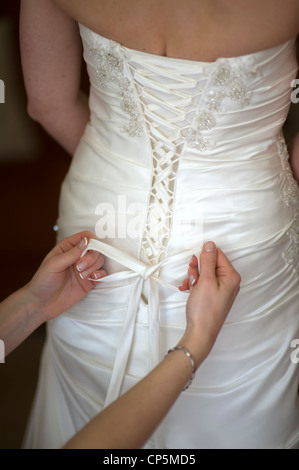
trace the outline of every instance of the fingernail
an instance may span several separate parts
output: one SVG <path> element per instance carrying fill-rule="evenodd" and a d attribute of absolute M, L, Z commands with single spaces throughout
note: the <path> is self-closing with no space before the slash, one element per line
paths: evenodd
<path fill-rule="evenodd" d="M 88 277 L 88 273 L 86 272 L 82 272 L 84 273 L 79 273 L 80 278 L 83 280 L 84 280 Z"/>
<path fill-rule="evenodd" d="M 80 250 L 84 250 L 87 246 L 88 244 L 88 240 L 85 236 L 81 241 L 78 247 L 79 247 Z"/>
<path fill-rule="evenodd" d="M 189 264 L 189 267 L 191 265 L 194 260 L 195 262 L 196 257 L 197 256 L 193 255 L 191 260 Z"/>
<path fill-rule="evenodd" d="M 189 280 L 189 289 L 193 289 L 191 288 L 195 285 L 196 281 L 195 277 L 192 275 L 190 275 Z"/>
<path fill-rule="evenodd" d="M 92 279 L 97 280 L 102 278 L 102 275 L 95 273 L 94 272 L 91 276 Z"/>
<path fill-rule="evenodd" d="M 77 265 L 76 267 L 79 273 L 80 272 L 81 274 L 82 270 L 83 272 L 85 268 L 86 270 L 87 264 L 87 263 L 83 261 L 83 262 Z"/>
<path fill-rule="evenodd" d="M 205 248 L 205 252 L 213 252 L 215 249 L 215 244 L 212 242 L 207 242 L 205 245 L 204 250 Z"/>

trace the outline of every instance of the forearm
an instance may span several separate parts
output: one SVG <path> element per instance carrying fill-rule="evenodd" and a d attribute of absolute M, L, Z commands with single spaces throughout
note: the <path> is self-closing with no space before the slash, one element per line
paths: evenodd
<path fill-rule="evenodd" d="M 174 351 L 165 358 L 157 367 L 135 386 L 104 410 L 70 441 L 64 448 L 100 448 L 104 449 L 119 448 L 141 448 L 149 438 L 168 412 L 190 379 L 192 372 L 190 361 L 182 351 Z"/>
<path fill-rule="evenodd" d="M 41 309 L 34 302 L 33 303 L 25 285 L 25 287 L 17 291 L 0 303 L 0 339 L 5 343 L 5 352 L 7 355 L 19 345 L 34 331 L 43 323 L 43 318 Z"/>
<path fill-rule="evenodd" d="M 79 91 L 78 100 L 68 106 L 45 107 L 32 105 L 29 100 L 28 107 L 28 111 L 31 118 L 38 122 L 47 132 L 55 140 L 72 156 L 77 147 L 86 125 L 89 119 L 89 114 L 88 97 L 83 91 Z"/>

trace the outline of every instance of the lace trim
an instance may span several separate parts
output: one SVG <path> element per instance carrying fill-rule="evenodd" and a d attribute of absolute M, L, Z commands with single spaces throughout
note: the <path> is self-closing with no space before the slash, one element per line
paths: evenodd
<path fill-rule="evenodd" d="M 246 80 L 248 83 L 248 75 L 254 75 L 258 72 L 255 66 L 247 66 L 240 60 L 240 66 L 233 67 L 226 59 L 222 59 L 217 62 L 215 71 L 211 75 L 210 85 L 205 92 L 203 96 L 204 107 L 197 115 L 189 131 L 187 138 L 187 143 L 190 148 L 194 148 L 200 151 L 210 150 L 216 145 L 213 141 L 205 139 L 204 132 L 212 130 L 217 124 L 215 113 L 221 112 L 223 102 L 227 97 L 241 106 L 247 106 L 250 102 L 252 93 L 247 90 L 246 85 Z"/>
<path fill-rule="evenodd" d="M 282 167 L 281 177 L 282 185 L 281 198 L 282 202 L 285 206 L 293 208 L 293 219 L 287 234 L 290 239 L 290 245 L 283 253 L 283 258 L 287 265 L 292 266 L 295 271 L 299 274 L 299 187 L 293 176 L 293 174 L 289 164 L 289 156 L 286 144 L 283 138 L 279 138 L 277 143 L 279 156 L 281 157 Z"/>
<path fill-rule="evenodd" d="M 94 36 L 92 32 L 87 35 L 89 36 L 87 40 L 89 49 L 89 54 L 92 59 L 96 61 L 96 74 L 99 84 L 103 87 L 110 83 L 116 83 L 118 86 L 120 91 L 120 95 L 122 99 L 121 104 L 121 108 L 124 113 L 128 115 L 129 119 L 129 124 L 121 127 L 121 131 L 128 134 L 131 137 L 140 137 L 143 133 L 143 122 L 139 111 L 137 102 L 134 96 L 134 88 L 131 80 L 125 76 L 124 69 L 124 61 L 123 54 L 119 53 L 117 44 L 111 41 L 107 40 L 107 47 L 105 47 L 99 43 L 99 38 Z"/>

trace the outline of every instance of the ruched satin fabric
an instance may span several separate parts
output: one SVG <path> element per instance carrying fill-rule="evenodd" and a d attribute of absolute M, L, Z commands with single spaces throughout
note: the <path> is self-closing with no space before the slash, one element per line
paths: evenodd
<path fill-rule="evenodd" d="M 58 318 L 48 323 L 47 338 L 42 358 L 37 392 L 25 441 L 25 448 L 58 448 L 102 409 L 140 380 L 180 338 L 185 328 L 185 308 L 188 294 L 177 289 L 185 277 L 192 254 L 198 255 L 204 241 L 212 240 L 224 251 L 242 277 L 240 292 L 210 355 L 201 366 L 191 387 L 183 393 L 146 447 L 153 448 L 296 448 L 299 441 L 299 405 L 298 388 L 299 366 L 291 361 L 291 341 L 299 337 L 299 315 L 298 246 L 299 210 L 298 187 L 292 176 L 281 130 L 290 106 L 291 83 L 297 72 L 294 40 L 267 50 L 235 58 L 221 58 L 212 63 L 169 58 L 132 50 L 99 35 L 80 25 L 85 57 L 91 82 L 90 97 L 91 116 L 62 187 L 58 223 L 60 239 L 82 230 L 95 231 L 99 239 L 88 247 L 103 252 L 108 276 L 100 281 L 86 298 Z M 136 207 L 140 208 L 138 222 L 134 219 Z"/>

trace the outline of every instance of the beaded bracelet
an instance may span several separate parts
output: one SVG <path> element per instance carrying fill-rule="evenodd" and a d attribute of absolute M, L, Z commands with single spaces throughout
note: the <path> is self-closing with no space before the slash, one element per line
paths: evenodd
<path fill-rule="evenodd" d="M 169 349 L 165 357 L 169 355 L 168 354 L 174 351 L 183 351 L 190 361 L 192 369 L 192 375 L 189 381 L 183 390 L 183 391 L 187 390 L 195 377 L 196 370 L 195 366 L 195 362 L 193 357 L 189 351 L 184 347 L 180 346 L 179 346 Z"/>

